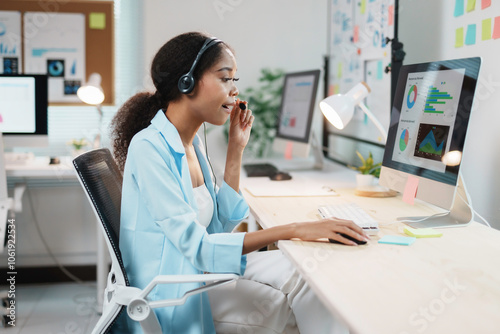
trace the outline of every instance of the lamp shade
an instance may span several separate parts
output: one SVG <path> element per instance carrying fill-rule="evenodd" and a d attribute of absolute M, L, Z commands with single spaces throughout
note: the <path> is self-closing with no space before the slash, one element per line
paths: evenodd
<path fill-rule="evenodd" d="M 93 105 L 97 105 L 101 104 L 104 100 L 105 96 L 102 89 L 101 84 L 101 75 L 97 73 L 92 73 L 89 77 L 87 83 L 79 88 L 77 92 L 77 95 L 81 101 L 87 104 Z"/>
<path fill-rule="evenodd" d="M 370 88 L 364 81 L 356 85 L 345 94 L 338 94 L 330 96 L 321 101 L 319 104 L 320 109 L 330 123 L 337 128 L 341 130 L 347 125 L 354 115 L 354 109 L 370 92 Z"/>

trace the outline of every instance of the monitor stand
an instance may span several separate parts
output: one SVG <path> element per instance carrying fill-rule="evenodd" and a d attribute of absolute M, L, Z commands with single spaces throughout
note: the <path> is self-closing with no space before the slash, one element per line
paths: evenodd
<path fill-rule="evenodd" d="M 458 182 L 454 200 L 450 211 L 442 214 L 439 214 L 426 217 L 400 217 L 396 219 L 414 228 L 439 228 L 462 227 L 470 224 L 473 218 L 473 212 L 469 206 L 471 202 L 462 177 L 461 172 L 458 178 Z"/>
<path fill-rule="evenodd" d="M 280 170 L 288 172 L 301 171 L 318 170 L 322 170 L 324 167 L 324 158 L 322 146 L 319 141 L 317 136 L 312 129 L 310 140 L 308 144 L 309 146 L 307 150 L 307 157 L 299 157 L 295 156 L 291 159 L 286 159 L 276 162 Z M 309 154 L 310 150 L 312 150 L 312 154 L 314 161 Z M 302 143 L 298 143 L 301 145 L 306 145 Z M 278 151 L 280 149 L 274 148 Z"/>

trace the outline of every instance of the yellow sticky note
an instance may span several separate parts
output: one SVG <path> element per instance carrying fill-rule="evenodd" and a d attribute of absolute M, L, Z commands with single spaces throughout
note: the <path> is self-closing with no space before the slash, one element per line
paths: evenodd
<path fill-rule="evenodd" d="M 466 11 L 468 12 L 472 12 L 471 11 L 475 10 L 476 2 L 475 0 L 468 0 L 467 3 Z"/>
<path fill-rule="evenodd" d="M 342 64 L 340 61 L 338 64 L 338 70 L 337 74 L 338 78 L 342 78 Z"/>
<path fill-rule="evenodd" d="M 361 14 L 364 14 L 366 11 L 366 0 L 361 0 L 361 9 L 360 7 Z"/>
<path fill-rule="evenodd" d="M 482 21 L 482 41 L 491 39 L 492 34 L 491 25 L 491 18 L 489 18 Z"/>
<path fill-rule="evenodd" d="M 90 29 L 95 29 L 104 30 L 106 27 L 106 14 L 104 13 L 98 12 L 94 12 L 89 14 L 89 25 Z"/>
<path fill-rule="evenodd" d="M 456 48 L 461 47 L 463 46 L 464 42 L 464 31 L 463 27 L 456 29 L 456 37 L 455 46 Z"/>
<path fill-rule="evenodd" d="M 427 228 L 415 229 L 405 225 L 404 230 L 405 234 L 406 234 L 413 237 L 420 238 L 425 238 L 440 237 L 444 234 L 441 232 L 431 228 Z"/>

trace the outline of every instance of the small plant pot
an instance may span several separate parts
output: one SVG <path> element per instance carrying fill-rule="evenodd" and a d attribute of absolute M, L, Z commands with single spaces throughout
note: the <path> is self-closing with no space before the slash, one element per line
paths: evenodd
<path fill-rule="evenodd" d="M 367 174 L 357 174 L 356 177 L 356 183 L 358 188 L 365 187 L 369 187 L 373 185 L 375 177 L 373 175 Z"/>

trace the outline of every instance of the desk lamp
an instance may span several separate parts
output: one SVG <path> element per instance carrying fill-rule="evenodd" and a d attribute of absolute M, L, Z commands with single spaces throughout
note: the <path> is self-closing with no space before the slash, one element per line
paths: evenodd
<path fill-rule="evenodd" d="M 79 88 L 77 92 L 77 95 L 81 101 L 87 104 L 91 105 L 95 105 L 99 114 L 99 130 L 97 134 L 94 139 L 94 148 L 99 148 L 101 145 L 101 132 L 103 113 L 101 104 L 104 100 L 105 96 L 103 90 L 101 86 L 101 75 L 97 73 L 92 73 L 89 77 L 87 83 Z"/>
<path fill-rule="evenodd" d="M 338 94 L 330 96 L 322 100 L 319 104 L 320 109 L 329 122 L 338 129 L 341 130 L 349 123 L 353 116 L 355 106 L 359 106 L 375 125 L 382 135 L 384 143 L 387 141 L 387 132 L 373 114 L 362 101 L 371 91 L 369 86 L 364 82 L 360 82 L 345 94 Z"/>

